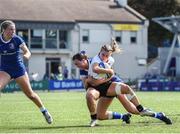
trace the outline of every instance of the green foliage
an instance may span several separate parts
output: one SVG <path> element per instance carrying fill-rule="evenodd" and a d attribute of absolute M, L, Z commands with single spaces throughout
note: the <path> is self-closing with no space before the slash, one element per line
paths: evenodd
<path fill-rule="evenodd" d="M 152 18 L 157 17 L 165 17 L 173 15 L 180 15 L 180 4 L 175 0 L 128 0 L 128 4 L 137 11 L 143 15 L 148 19 L 149 19 L 150 23 L 148 34 L 149 34 L 148 39 L 149 37 L 149 43 L 154 45 L 157 46 L 161 46 L 163 41 L 163 40 L 168 39 L 172 39 L 172 33 L 171 33 L 157 24 L 152 21 Z"/>
<path fill-rule="evenodd" d="M 46 106 L 51 113 L 54 119 L 54 123 L 51 125 L 47 124 L 39 110 L 32 102 L 27 99 L 23 93 L 14 93 L 2 94 L 0 98 L 0 133 L 176 133 L 180 132 L 180 110 L 179 106 L 180 98 L 180 92 L 137 92 L 137 94 L 144 105 L 151 108 L 156 111 L 162 111 L 166 113 L 173 121 L 173 125 L 167 125 L 160 121 L 156 119 L 148 117 L 132 116 L 131 124 L 122 124 L 121 120 L 117 120 L 99 121 L 99 126 L 93 128 L 87 127 L 90 120 L 89 114 L 86 105 L 85 96 L 84 92 L 42 92 L 38 93 Z M 110 110 L 119 112 L 124 113 L 126 112 L 119 102 L 115 98 L 109 109 Z"/>

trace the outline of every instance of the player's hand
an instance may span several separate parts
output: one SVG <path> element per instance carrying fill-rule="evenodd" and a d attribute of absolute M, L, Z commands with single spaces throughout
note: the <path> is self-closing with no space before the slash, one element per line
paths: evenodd
<path fill-rule="evenodd" d="M 112 69 L 108 69 L 108 73 L 110 76 L 110 77 L 114 75 L 114 70 Z"/>

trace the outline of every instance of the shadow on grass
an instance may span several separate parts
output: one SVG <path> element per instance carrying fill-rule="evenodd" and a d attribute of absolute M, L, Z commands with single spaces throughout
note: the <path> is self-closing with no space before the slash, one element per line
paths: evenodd
<path fill-rule="evenodd" d="M 93 127 L 93 128 L 97 128 L 112 127 L 133 127 L 154 126 L 162 126 L 167 125 L 163 122 L 159 121 L 148 120 L 150 121 L 143 121 L 133 122 L 130 124 L 120 123 L 122 124 L 98 124 L 97 126 Z M 78 129 L 83 128 L 92 129 L 92 127 L 91 127 L 88 125 L 68 125 L 64 126 L 56 125 L 52 125 L 48 126 L 37 126 L 21 127 L 11 127 L 7 129 L 10 130 L 46 130 L 50 129 L 48 130 L 55 129 L 60 129 L 73 128 L 71 129 L 76 128 L 80 128 Z M 174 125 L 175 121 L 175 119 L 173 123 Z"/>
<path fill-rule="evenodd" d="M 32 127 L 28 129 L 53 129 L 66 128 L 85 128 L 90 126 L 86 125 L 75 125 L 77 126 L 73 125 L 75 126 L 71 125 L 73 126 L 55 126 L 41 127 Z"/>
<path fill-rule="evenodd" d="M 135 127 L 138 126 L 136 127 L 143 126 L 155 126 L 159 125 L 157 126 L 162 125 L 162 126 L 167 125 L 163 122 L 159 122 L 147 121 L 143 121 L 139 122 L 134 122 L 131 124 L 124 124 L 126 123 L 114 125 L 115 124 L 103 124 L 99 125 L 99 123 L 97 126 L 93 127 L 87 126 L 89 125 L 73 125 L 67 126 L 69 125 L 65 126 L 56 126 L 40 127 L 32 127 L 28 129 L 35 129 L 33 130 L 40 129 L 58 129 L 63 128 L 61 129 L 70 128 L 91 128 L 89 129 L 94 128 L 99 128 L 103 127 L 101 128 L 108 127 L 133 127 L 131 126 Z"/>
<path fill-rule="evenodd" d="M 91 127 L 88 125 L 73 125 L 67 126 L 69 125 L 65 126 L 55 126 L 41 127 L 32 127 L 28 129 L 53 129 L 66 128 L 93 128 L 104 127 L 113 126 L 117 126 L 115 127 L 120 126 L 118 124 L 116 125 L 105 124 L 101 125 L 97 124 L 99 125 L 94 126 L 96 127 Z"/>

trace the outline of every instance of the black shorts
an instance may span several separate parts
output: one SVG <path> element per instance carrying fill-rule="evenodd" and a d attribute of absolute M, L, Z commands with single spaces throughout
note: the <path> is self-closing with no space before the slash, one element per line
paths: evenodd
<path fill-rule="evenodd" d="M 112 98 L 116 96 L 108 96 L 106 95 L 109 88 L 112 82 L 111 81 L 107 81 L 109 82 L 106 82 L 97 86 L 94 86 L 88 85 L 88 87 L 91 87 L 95 89 L 100 92 L 100 96 L 103 97 Z"/>

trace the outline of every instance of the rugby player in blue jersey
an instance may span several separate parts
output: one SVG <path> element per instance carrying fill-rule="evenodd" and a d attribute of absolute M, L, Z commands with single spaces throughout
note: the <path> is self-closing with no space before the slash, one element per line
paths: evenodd
<path fill-rule="evenodd" d="M 47 123 L 51 124 L 53 120 L 52 117 L 48 111 L 44 106 L 39 96 L 32 90 L 27 72 L 21 55 L 20 50 L 22 50 L 24 59 L 27 60 L 30 58 L 31 54 L 24 41 L 18 36 L 15 33 L 16 30 L 15 23 L 9 20 L 5 20 L 7 21 L 3 21 L 0 26 L 1 31 L 0 38 L 0 90 L 1 90 L 13 79 L 15 80 L 27 97 L 35 103 L 40 110 L 44 116 L 47 122 Z"/>

